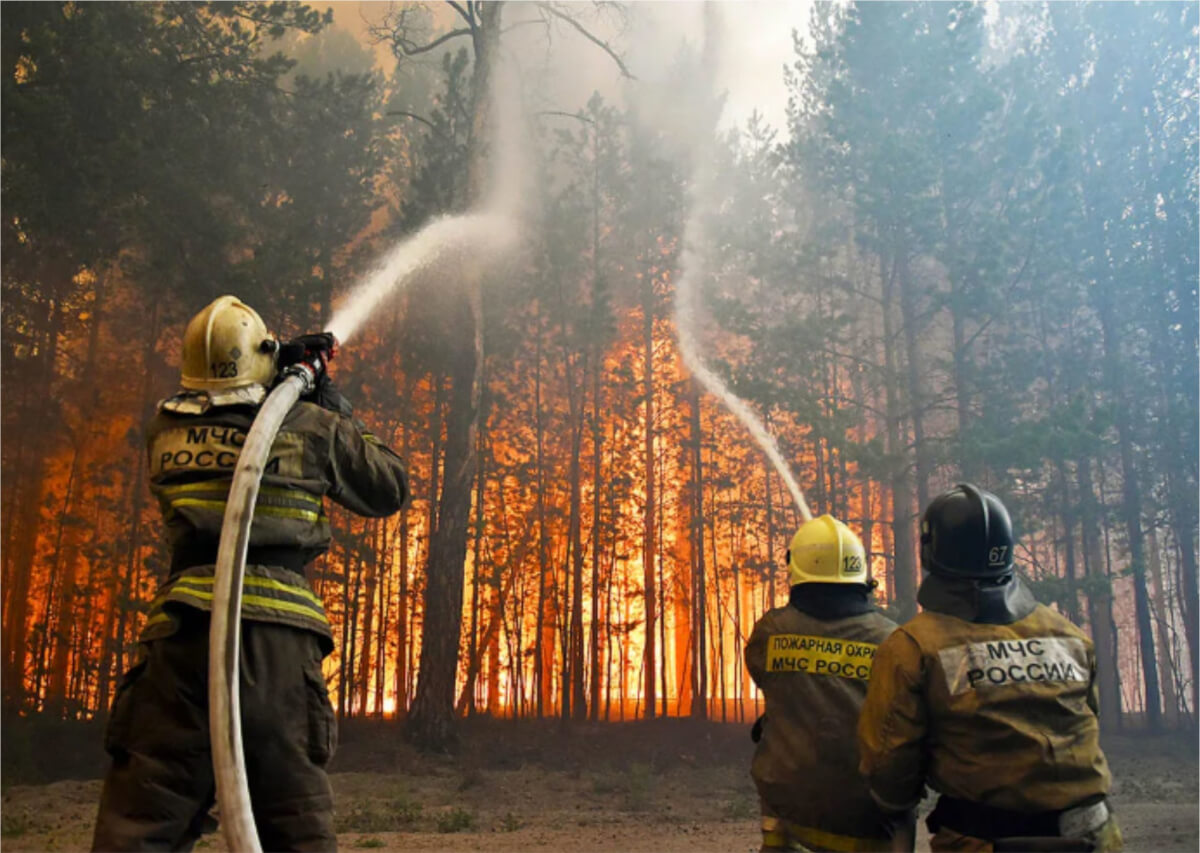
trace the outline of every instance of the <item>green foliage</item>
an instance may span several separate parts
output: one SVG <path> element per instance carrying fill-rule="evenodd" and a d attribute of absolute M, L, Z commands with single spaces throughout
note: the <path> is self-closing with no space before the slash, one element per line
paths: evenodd
<path fill-rule="evenodd" d="M 328 303 L 335 252 L 366 224 L 373 203 L 374 177 L 381 167 L 374 125 L 379 86 L 371 75 L 329 74 L 321 81 L 299 76 L 285 92 L 280 83 L 295 63 L 271 47 L 286 33 L 318 34 L 331 18 L 299 3 L 237 3 L 201 4 L 22 4 L 5 17 L 4 56 L 11 73 L 3 79 L 3 123 L 6 267 L 59 288 L 53 269 L 93 267 L 118 260 L 152 300 L 184 315 L 220 291 L 235 290 L 254 304 L 267 304 L 268 321 L 278 323 L 293 312 L 306 315 L 313 301 Z"/>
<path fill-rule="evenodd" d="M 459 807 L 455 807 L 447 811 L 439 814 L 436 820 L 436 828 L 439 833 L 447 834 L 467 831 L 473 828 L 475 823 L 474 813 Z"/>
<path fill-rule="evenodd" d="M 727 821 L 742 821 L 754 818 L 758 813 L 758 804 L 750 797 L 744 794 L 740 794 L 730 799 L 725 801 L 721 810 L 722 818 Z"/>
<path fill-rule="evenodd" d="M 413 827 L 422 815 L 422 804 L 402 794 L 397 794 L 388 798 L 359 800 L 349 806 L 349 810 L 345 812 L 339 810 L 335 815 L 335 827 L 338 832 L 353 832 L 362 833 L 402 831 Z"/>
<path fill-rule="evenodd" d="M 32 823 L 28 815 L 23 812 L 13 813 L 9 809 L 0 818 L 0 836 L 8 838 L 18 838 L 29 832 L 32 827 Z"/>

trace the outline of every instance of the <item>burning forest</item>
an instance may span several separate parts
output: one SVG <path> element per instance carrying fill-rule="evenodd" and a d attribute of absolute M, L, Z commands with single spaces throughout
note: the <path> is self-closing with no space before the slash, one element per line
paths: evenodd
<path fill-rule="evenodd" d="M 403 512 L 365 519 L 327 503 L 333 544 L 306 572 L 334 633 L 324 671 L 338 719 L 398 720 L 417 742 L 452 744 L 462 717 L 620 722 L 673 716 L 750 725 L 765 707 L 743 653 L 756 622 L 789 599 L 788 542 L 806 519 L 830 513 L 860 537 L 877 607 L 899 623 L 918 612 L 920 512 L 941 492 L 967 480 L 1000 496 L 1014 520 L 1016 572 L 1037 598 L 1084 629 L 1095 646 L 1101 718 L 1111 730 L 1195 730 L 1198 642 L 1197 31 L 1195 4 L 784 4 L 342 3 L 332 9 L 287 3 L 5 3 L 3 13 L 3 698 L 5 718 L 103 719 L 173 559 L 146 465 L 145 422 L 176 388 L 187 319 L 226 292 L 254 307 L 278 339 L 329 329 L 341 340 L 330 374 L 363 423 L 404 461 L 411 494 Z M 750 36 L 785 28 L 795 32 L 769 51 Z"/>

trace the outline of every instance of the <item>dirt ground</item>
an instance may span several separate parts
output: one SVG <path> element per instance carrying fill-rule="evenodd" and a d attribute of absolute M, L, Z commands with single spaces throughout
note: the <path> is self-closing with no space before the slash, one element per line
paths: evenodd
<path fill-rule="evenodd" d="M 343 744 L 331 770 L 336 802 L 336 819 L 341 849 L 486 851 L 565 850 L 626 851 L 754 851 L 758 846 L 757 800 L 747 771 L 751 749 L 745 726 L 668 721 L 590 726 L 479 721 L 466 724 L 461 747 L 455 755 L 422 755 L 402 743 L 393 724 L 361 723 L 344 728 Z M 1196 851 L 1200 845 L 1197 751 L 1195 738 L 1110 737 L 1105 744 L 1116 777 L 1112 797 L 1130 851 Z M 2 792 L 0 846 L 9 851 L 87 850 L 99 792 L 99 779 L 69 779 L 40 784 L 15 784 L 31 773 L 6 761 Z M 201 839 L 198 849 L 227 849 L 218 833 Z M 104 762 L 89 755 L 85 776 Z M 923 829 L 916 849 L 929 849 Z"/>

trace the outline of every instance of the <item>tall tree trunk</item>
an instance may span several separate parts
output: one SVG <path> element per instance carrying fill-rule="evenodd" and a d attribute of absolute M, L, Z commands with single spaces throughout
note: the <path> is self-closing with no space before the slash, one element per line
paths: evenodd
<path fill-rule="evenodd" d="M 1098 525 L 1098 515 L 1091 472 L 1091 460 L 1085 456 L 1077 464 L 1084 562 L 1089 581 L 1087 609 L 1089 622 L 1096 652 L 1100 698 L 1100 713 L 1102 718 L 1113 721 L 1118 728 L 1121 724 L 1121 707 L 1114 625 L 1111 612 L 1112 591 L 1102 567 Z"/>
<path fill-rule="evenodd" d="M 550 611 L 553 600 L 550 590 L 549 538 L 546 519 L 545 436 L 542 408 L 542 334 L 541 307 L 539 303 L 536 322 L 535 369 L 535 411 L 537 490 L 536 502 L 538 529 L 538 595 L 534 641 L 533 678 L 533 689 L 535 693 L 535 714 L 540 719 L 551 706 L 552 698 L 549 674 L 553 667 L 553 617 Z"/>
<path fill-rule="evenodd" d="M 581 461 L 583 424 L 583 407 L 582 392 L 574 387 L 576 383 L 571 366 L 571 360 L 567 358 L 571 425 L 571 447 L 568 478 L 570 491 L 568 537 L 571 554 L 571 593 L 568 655 L 568 679 L 563 685 L 563 718 L 585 719 L 587 711 L 584 689 L 583 579 L 582 508 Z M 581 375 L 586 375 L 587 367 L 586 362 Z"/>
<path fill-rule="evenodd" d="M 1152 596 L 1155 620 L 1157 624 L 1156 641 L 1158 658 L 1168 671 L 1162 681 L 1166 723 L 1169 728 L 1175 728 L 1178 724 L 1178 700 L 1172 675 L 1174 669 L 1169 632 L 1168 609 L 1165 598 L 1164 583 L 1159 546 L 1154 530 L 1147 530 L 1148 562 L 1152 584 Z"/>
<path fill-rule="evenodd" d="M 3 622 L 3 706 L 11 711 L 21 708 L 25 701 L 24 677 L 28 647 L 27 620 L 29 608 L 31 583 L 36 557 L 44 482 L 44 470 L 49 447 L 49 431 L 38 431 L 31 443 L 27 481 L 32 485 L 18 511 L 15 554 L 6 597 Z M 52 297 L 47 302 L 48 314 L 45 333 L 39 345 L 42 357 L 37 384 L 49 394 L 56 372 L 55 366 L 64 311 L 61 301 Z"/>
<path fill-rule="evenodd" d="M 959 468 L 963 479 L 969 482 L 975 481 L 981 473 L 974 453 L 966 452 L 962 445 L 963 438 L 967 433 L 971 424 L 970 401 L 970 361 L 968 357 L 964 313 L 967 298 L 964 292 L 964 284 L 955 277 L 951 277 L 950 305 L 952 324 L 953 372 L 955 391 L 955 407 L 957 419 L 957 434 L 959 442 Z"/>
<path fill-rule="evenodd" d="M 408 703 L 407 683 L 408 679 L 408 651 L 411 641 L 409 635 L 409 554 L 410 530 L 408 508 L 401 509 L 399 524 L 399 566 L 397 616 L 397 649 L 394 679 L 396 718 L 401 720 L 407 715 Z M 401 458 L 407 460 L 409 456 L 409 429 L 407 421 L 401 421 Z M 412 399 L 412 381 L 405 375 L 405 399 Z"/>
<path fill-rule="evenodd" d="M 1174 384 L 1163 389 L 1165 417 L 1157 434 L 1164 451 L 1168 506 L 1172 534 L 1179 548 L 1179 600 L 1190 663 L 1191 705 L 1195 716 L 1200 704 L 1200 587 L 1196 552 L 1197 520 L 1197 482 L 1200 473 L 1197 469 L 1200 444 L 1197 440 L 1197 422 L 1193 403 L 1180 411 L 1180 400 L 1194 399 L 1196 383 L 1196 365 L 1193 357 L 1190 366 Z M 1152 303 L 1153 331 L 1149 336 L 1160 375 L 1171 378 L 1180 366 L 1170 344 L 1175 318 L 1167 307 L 1173 302 L 1166 293 Z M 1178 312 L 1181 328 L 1179 334 L 1188 344 L 1187 350 L 1194 353 L 1196 345 L 1196 310 L 1184 307 Z"/>
<path fill-rule="evenodd" d="M 79 446 L 85 442 L 77 440 L 77 448 L 72 460 L 62 509 L 60 513 L 54 560 L 46 589 L 42 636 L 42 652 L 39 656 L 39 666 L 52 637 L 54 642 L 54 650 L 44 702 L 43 710 L 60 717 L 65 715 L 67 699 L 69 645 L 74 626 L 74 601 L 75 597 L 77 548 L 73 541 L 64 545 L 65 530 L 72 522 L 70 516 L 80 465 Z M 40 692 L 40 677 L 35 682 L 35 696 Z M 64 575 L 58 579 L 60 569 L 64 571 Z M 57 626 L 51 631 L 52 623 Z"/>
<path fill-rule="evenodd" d="M 364 524 L 363 537 L 364 542 L 369 543 L 370 552 L 365 557 L 365 576 L 362 580 L 364 598 L 363 615 L 361 622 L 361 662 L 356 686 L 358 690 L 358 713 L 363 716 L 367 716 L 367 701 L 370 689 L 371 674 L 374 668 L 372 654 L 373 648 L 375 609 L 375 598 L 378 582 L 379 551 L 374 540 L 372 528 L 378 529 L 378 521 L 371 521 Z"/>
<path fill-rule="evenodd" d="M 407 727 L 411 739 L 427 748 L 440 749 L 455 744 L 453 709 L 462 613 L 463 581 L 471 499 L 471 488 L 484 356 L 482 270 L 475 270 L 466 283 L 465 308 L 452 321 L 455 336 L 474 345 L 464 345 L 451 358 L 453 389 L 447 428 L 445 482 L 439 506 L 439 523 L 431 541 L 427 573 L 425 618 L 418 685 Z M 471 203 L 482 199 L 487 188 L 487 165 L 494 121 L 492 78 L 500 35 L 502 2 L 477 5 L 478 22 L 471 32 L 475 56 L 472 75 L 472 123 L 468 162 L 468 191 Z"/>
<path fill-rule="evenodd" d="M 603 353 L 597 345 L 592 368 L 592 422 L 593 461 L 592 528 L 592 557 L 590 591 L 591 609 L 591 622 L 589 630 L 590 663 L 591 667 L 589 690 L 590 696 L 589 719 L 597 722 L 599 717 L 601 681 L 600 610 L 599 590 L 602 530 L 601 502 L 602 486 L 602 427 L 603 423 L 601 374 L 603 369 Z"/>
<path fill-rule="evenodd" d="M 1141 656 L 1148 728 L 1155 732 L 1162 727 L 1159 680 L 1145 571 L 1144 544 L 1141 523 L 1141 503 L 1137 472 L 1133 461 L 1130 411 L 1124 388 L 1112 301 L 1103 284 L 1094 287 L 1096 305 L 1101 324 L 1104 353 L 1104 370 L 1106 382 L 1113 402 L 1118 435 L 1122 480 L 1122 512 L 1130 554 L 1130 566 L 1133 575 L 1135 606 Z"/>
<path fill-rule="evenodd" d="M 480 587 L 482 572 L 486 470 L 486 454 L 487 441 L 486 434 L 487 414 L 482 412 L 480 417 L 481 427 L 476 441 L 475 516 L 473 539 L 473 559 L 471 589 L 471 622 L 468 635 L 467 676 L 456 705 L 456 714 L 474 716 L 477 711 L 475 694 L 478 676 L 482 666 L 482 650 L 486 648 L 489 640 L 480 638 L 480 626 L 482 622 L 482 609 L 486 604 L 486 594 L 481 594 Z"/>
<path fill-rule="evenodd" d="M 771 485 L 772 466 L 768 457 L 763 454 L 766 526 L 766 540 L 768 555 L 767 580 L 767 593 L 770 606 L 774 607 L 777 600 L 776 581 L 778 570 L 774 560 L 774 541 L 775 535 L 773 497 Z M 765 427 L 771 429 L 769 415 Z"/>
<path fill-rule="evenodd" d="M 117 610 L 114 643 L 116 653 L 113 666 L 104 665 L 101 672 L 101 708 L 107 708 L 109 679 L 124 671 L 126 626 L 129 604 L 138 593 L 142 539 L 142 520 L 147 492 L 145 485 L 147 466 L 140 452 L 134 452 L 133 457 L 134 482 L 131 489 L 132 503 L 130 514 L 128 544 L 123 562 L 125 568 L 115 587 L 111 606 Z M 153 366 L 160 323 L 160 303 L 156 301 L 151 311 L 149 330 L 143 347 L 141 405 L 137 447 L 142 445 L 143 424 L 148 420 L 154 403 Z"/>
<path fill-rule="evenodd" d="M 921 361 L 918 345 L 917 310 L 917 297 L 907 257 L 900 253 L 900 272 L 898 277 L 900 304 L 905 340 L 907 380 L 915 456 L 915 474 L 918 512 L 922 511 L 928 505 L 930 468 L 929 452 L 924 433 L 924 399 L 919 368 Z"/>
<path fill-rule="evenodd" d="M 901 621 L 906 621 L 916 613 L 916 579 L 914 563 L 914 544 L 912 536 L 912 489 L 906 444 L 901 440 L 901 424 L 902 414 L 898 387 L 899 379 L 896 367 L 892 313 L 892 297 L 899 264 L 896 258 L 889 271 L 881 260 L 883 339 L 885 362 L 886 418 L 887 451 L 892 460 L 891 490 L 892 506 L 892 536 L 894 547 L 894 557 L 892 573 L 892 603 L 897 606 Z"/>
<path fill-rule="evenodd" d="M 656 710 L 656 696 L 655 571 L 657 535 L 654 424 L 654 314 L 654 277 L 650 269 L 645 269 L 643 276 L 642 311 L 643 315 L 643 349 L 644 437 L 645 501 L 643 539 L 643 587 L 645 642 L 643 653 L 643 695 L 647 719 L 654 719 Z"/>
<path fill-rule="evenodd" d="M 481 665 L 479 635 L 481 597 L 480 592 L 482 549 L 484 526 L 485 480 L 486 414 L 482 414 L 480 419 L 481 425 L 476 446 L 476 457 L 477 463 L 475 495 L 475 518 L 473 544 L 473 559 L 471 589 L 471 618 L 468 653 L 468 676 L 459 704 L 460 708 L 465 700 L 467 712 L 473 716 L 476 712 L 475 691 L 476 679 Z"/>
<path fill-rule="evenodd" d="M 454 725 L 454 698 L 462 623 L 464 570 L 474 464 L 474 454 L 479 395 L 477 362 L 481 349 L 478 339 L 482 331 L 477 324 L 475 346 L 460 344 L 450 360 L 451 382 L 442 494 L 439 502 L 437 527 L 432 533 L 426 570 L 425 606 L 417 689 L 405 729 L 410 739 L 422 748 L 436 750 L 451 748 L 458 740 Z M 479 316 L 465 306 L 457 318 L 460 324 L 474 322 Z"/>
<path fill-rule="evenodd" d="M 1075 520 L 1065 462 L 1060 458 L 1056 463 L 1058 500 L 1064 532 L 1066 593 L 1060 603 L 1067 617 L 1076 624 L 1081 623 L 1076 577 L 1075 530 Z"/>
<path fill-rule="evenodd" d="M 691 646 L 693 653 L 692 675 L 693 679 L 691 717 L 699 719 L 707 719 L 707 697 L 708 689 L 706 617 L 707 587 L 704 545 L 704 532 L 705 526 L 703 497 L 704 493 L 703 467 L 702 463 L 703 437 L 701 418 L 701 397 L 698 383 L 693 379 L 690 384 L 691 396 L 691 423 L 692 483 L 691 553 L 693 562 L 692 609 L 693 639 Z"/>
<path fill-rule="evenodd" d="M 1185 498 L 1175 493 L 1170 503 L 1173 533 L 1180 552 L 1179 568 L 1181 595 L 1181 610 L 1184 622 L 1184 631 L 1191 663 L 1190 674 L 1193 718 L 1200 717 L 1200 587 L 1198 583 L 1198 569 L 1195 542 L 1196 520 L 1186 510 Z M 1182 477 L 1171 478 L 1179 481 Z"/>
<path fill-rule="evenodd" d="M 95 537 L 95 525 L 70 524 L 76 491 L 68 485 L 68 496 L 63 505 L 63 514 L 69 526 L 61 552 L 56 554 L 56 563 L 61 559 L 63 574 L 59 586 L 58 617 L 55 641 L 55 651 L 46 703 L 48 710 L 61 715 L 65 712 L 68 698 L 70 644 L 75 626 L 74 608 L 76 595 L 80 553 L 86 536 Z M 97 435 L 97 419 L 91 416 L 100 408 L 100 386 L 97 380 L 97 362 L 99 351 L 99 332 L 105 306 L 105 278 L 101 274 L 95 280 L 92 314 L 81 384 L 86 406 L 74 431 L 74 450 L 70 480 L 73 485 L 78 474 L 89 470 Z M 49 631 L 48 621 L 44 630 Z"/>
<path fill-rule="evenodd" d="M 375 688 L 373 698 L 374 715 L 381 719 L 385 716 L 388 647 L 389 648 L 393 569 L 394 569 L 392 531 L 387 520 L 382 520 L 380 524 L 381 534 L 379 599 L 377 606 L 379 614 L 378 628 L 374 640 L 377 651 L 374 678 Z"/>

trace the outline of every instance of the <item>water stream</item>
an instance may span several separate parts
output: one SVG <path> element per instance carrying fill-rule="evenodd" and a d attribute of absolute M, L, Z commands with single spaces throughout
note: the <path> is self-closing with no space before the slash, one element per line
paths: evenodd
<path fill-rule="evenodd" d="M 717 398 L 747 429 L 765 453 L 782 480 L 804 520 L 811 520 L 812 515 L 799 485 L 773 437 L 752 409 L 729 389 L 721 378 L 707 366 L 702 356 L 696 333 L 697 317 L 697 290 L 707 271 L 708 259 L 705 252 L 711 243 L 706 232 L 706 220 L 716 211 L 718 196 L 713 165 L 714 143 L 720 108 L 710 86 L 702 96 L 710 99 L 711 109 L 699 111 L 696 131 L 692 138 L 699 140 L 693 151 L 694 161 L 690 208 L 685 227 L 680 262 L 681 274 L 675 289 L 674 316 L 678 342 L 686 366 L 711 395 Z M 715 4 L 705 4 L 705 25 L 704 68 L 717 68 L 720 24 Z"/>

